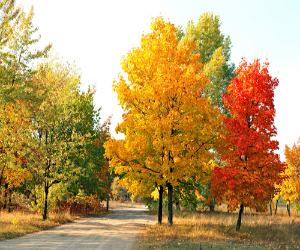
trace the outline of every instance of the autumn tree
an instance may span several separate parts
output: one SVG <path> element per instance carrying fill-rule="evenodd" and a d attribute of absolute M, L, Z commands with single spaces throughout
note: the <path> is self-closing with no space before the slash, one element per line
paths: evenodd
<path fill-rule="evenodd" d="M 292 148 L 291 148 L 286 145 L 285 148 L 285 152 L 284 150 L 286 161 L 287 167 L 282 175 L 284 178 L 283 182 L 279 185 L 277 185 L 280 191 L 274 196 L 273 200 L 278 200 L 281 195 L 283 199 L 287 201 L 287 210 L 290 217 L 290 207 L 296 200 L 300 198 L 300 139 L 299 139 L 297 144 L 294 144 Z"/>
<path fill-rule="evenodd" d="M 131 193 L 135 193 L 137 189 L 145 194 L 156 187 L 168 187 L 168 209 L 169 213 L 168 220 L 170 226 L 173 222 L 172 199 L 173 188 L 182 180 L 187 180 L 192 176 L 198 179 L 204 178 L 205 172 L 213 167 L 213 160 L 215 153 L 211 150 L 218 139 L 222 124 L 222 116 L 217 107 L 211 106 L 207 98 L 202 96 L 209 81 L 203 73 L 199 54 L 192 54 L 196 47 L 196 43 L 188 41 L 179 45 L 174 35 L 176 28 L 169 22 L 164 21 L 161 16 L 152 21 L 151 28 L 152 32 L 147 35 L 143 35 L 141 39 L 141 46 L 132 49 L 122 61 L 122 69 L 128 76 L 128 83 L 120 73 L 119 80 L 114 82 L 114 89 L 118 94 L 120 104 L 124 110 L 123 122 L 116 127 L 116 132 L 125 134 L 125 140 L 110 139 L 105 145 L 106 157 L 110 159 L 110 165 L 115 167 L 116 174 L 126 173 L 124 183 Z"/>
<path fill-rule="evenodd" d="M 232 117 L 223 119 L 228 132 L 222 138 L 223 142 L 219 145 L 218 150 L 222 156 L 222 160 L 226 161 L 226 166 L 222 167 L 215 167 L 214 172 L 211 190 L 214 198 L 219 202 L 226 201 L 230 210 L 240 207 L 236 230 L 239 231 L 241 224 L 241 218 L 243 211 L 246 206 L 259 211 L 266 211 L 268 198 L 276 193 L 275 183 L 281 183 L 282 179 L 281 174 L 285 168 L 281 162 L 278 155 L 274 151 L 278 149 L 278 142 L 272 139 L 276 134 L 276 128 L 274 124 L 275 111 L 274 104 L 274 90 L 278 84 L 278 79 L 270 76 L 268 70 L 268 63 L 264 63 L 262 67 L 258 58 L 254 62 L 249 64 L 243 59 L 237 70 L 237 77 L 233 79 L 227 89 L 228 94 L 224 95 L 224 103 L 227 109 L 229 109 Z"/>
<path fill-rule="evenodd" d="M 28 122 L 32 108 L 38 99 L 35 91 L 36 87 L 31 80 L 34 73 L 31 65 L 34 60 L 45 56 L 52 46 L 50 45 L 40 50 L 35 50 L 34 45 L 39 41 L 39 37 L 33 38 L 37 30 L 32 24 L 33 12 L 32 8 L 27 15 L 21 7 L 16 5 L 14 0 L 4 0 L 0 2 L 0 21 L 1 25 L 0 40 L 0 122 L 0 138 L 1 156 L 0 185 L 4 184 L 6 188 L 18 187 L 25 179 L 30 177 L 30 173 L 25 166 L 25 159 L 26 149 L 23 144 L 28 141 L 30 137 L 30 123 Z"/>

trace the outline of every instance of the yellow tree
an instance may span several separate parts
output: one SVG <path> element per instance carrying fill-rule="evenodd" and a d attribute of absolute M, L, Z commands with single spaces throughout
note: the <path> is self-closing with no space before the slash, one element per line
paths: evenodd
<path fill-rule="evenodd" d="M 151 33 L 142 36 L 140 47 L 134 48 L 124 57 L 121 64 L 124 72 L 128 77 L 128 83 L 120 73 L 119 81 L 115 81 L 113 86 L 118 95 L 119 102 L 125 112 L 122 123 L 118 124 L 116 131 L 125 134 L 125 140 L 110 139 L 105 145 L 106 157 L 110 159 L 110 166 L 114 166 L 117 174 L 126 173 L 124 184 L 132 193 L 141 192 L 147 194 L 156 188 L 168 187 L 168 221 L 171 226 L 173 218 L 172 209 L 172 198 L 173 188 L 181 181 L 194 177 L 201 180 L 214 165 L 212 160 L 215 155 L 213 145 L 218 138 L 218 134 L 221 129 L 223 116 L 217 107 L 211 106 L 207 98 L 203 98 L 203 92 L 209 80 L 202 72 L 199 54 L 192 54 L 197 44 L 189 41 L 178 46 L 178 42 L 174 36 L 176 29 L 172 23 L 164 21 L 162 17 L 158 17 L 151 22 Z"/>
<path fill-rule="evenodd" d="M 290 205 L 295 202 L 299 197 L 300 199 L 300 139 L 299 137 L 298 144 L 294 144 L 292 148 L 291 148 L 286 145 L 285 148 L 285 155 L 286 159 L 287 167 L 284 173 L 282 174 L 284 178 L 284 180 L 281 185 L 277 185 L 277 186 L 280 190 L 280 192 L 275 195 L 273 199 L 278 201 L 279 196 L 283 195 L 283 199 L 287 201 L 287 210 L 290 217 Z"/>

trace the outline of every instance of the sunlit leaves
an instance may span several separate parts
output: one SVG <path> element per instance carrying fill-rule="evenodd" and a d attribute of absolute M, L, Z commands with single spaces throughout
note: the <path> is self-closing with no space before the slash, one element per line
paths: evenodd
<path fill-rule="evenodd" d="M 286 145 L 285 150 L 285 155 L 286 159 L 287 167 L 282 175 L 284 178 L 282 184 L 277 186 L 279 188 L 280 192 L 279 192 L 274 196 L 274 200 L 278 200 L 279 196 L 282 195 L 282 198 L 287 201 L 291 204 L 299 198 L 300 198 L 300 139 L 297 144 L 294 144 L 292 148 L 291 148 Z"/>
<path fill-rule="evenodd" d="M 196 48 L 194 49 L 194 53 L 200 53 L 200 62 L 204 64 L 203 70 L 204 74 L 210 79 L 210 83 L 207 86 L 205 93 L 209 98 L 211 104 L 217 104 L 224 113 L 230 114 L 224 110 L 224 105 L 222 102 L 222 96 L 226 91 L 226 87 L 229 85 L 230 81 L 234 76 L 234 71 L 235 67 L 233 63 L 230 63 L 231 45 L 231 41 L 229 36 L 225 37 L 221 30 L 221 24 L 220 17 L 210 12 L 206 12 L 199 17 L 198 24 L 191 21 L 188 23 L 184 33 L 181 27 L 177 28 L 176 35 L 177 39 L 180 40 L 180 44 L 188 41 L 192 41 L 196 43 Z"/>
<path fill-rule="evenodd" d="M 170 183 L 174 186 L 178 186 L 178 180 L 185 180 L 191 176 L 200 179 L 207 175 L 205 171 L 212 166 L 208 163 L 215 155 L 212 149 L 218 137 L 217 132 L 221 130 L 222 124 L 222 116 L 217 107 L 211 106 L 207 98 L 201 96 L 209 81 L 202 71 L 199 54 L 193 53 L 197 45 L 193 42 L 187 41 L 178 46 L 178 42 L 174 37 L 175 27 L 170 22 L 166 22 L 159 16 L 151 22 L 152 33 L 142 36 L 140 47 L 132 49 L 122 61 L 122 69 L 128 76 L 128 83 L 121 74 L 119 80 L 114 82 L 113 88 L 118 94 L 118 98 L 122 107 L 126 112 L 123 116 L 123 122 L 117 126 L 116 131 L 125 134 L 125 140 L 118 140 L 112 139 L 105 144 L 106 156 L 111 159 L 110 165 L 115 167 L 116 174 L 126 173 L 123 182 L 131 192 L 141 192 L 149 196 L 156 186 Z"/>
<path fill-rule="evenodd" d="M 230 109 L 231 118 L 225 118 L 224 122 L 227 128 L 227 132 L 223 140 L 218 149 L 222 156 L 222 160 L 226 162 L 227 166 L 215 168 L 212 186 L 212 191 L 217 200 L 222 201 L 226 200 L 230 208 L 233 209 L 242 204 L 263 212 L 266 208 L 267 200 L 277 192 L 275 183 L 281 183 L 282 179 L 281 173 L 284 171 L 284 166 L 281 162 L 278 155 L 273 152 L 278 149 L 278 142 L 271 138 L 276 135 L 276 128 L 274 124 L 275 109 L 274 106 L 274 89 L 278 84 L 278 80 L 270 76 L 268 70 L 268 62 L 261 66 L 260 62 L 257 58 L 253 63 L 249 64 L 243 59 L 237 71 L 238 76 L 232 80 L 227 89 L 228 95 L 224 95 L 224 101 L 226 108 Z"/>

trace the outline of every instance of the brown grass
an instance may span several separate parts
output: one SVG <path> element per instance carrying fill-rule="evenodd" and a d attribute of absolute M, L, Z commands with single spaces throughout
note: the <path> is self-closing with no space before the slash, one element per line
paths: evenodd
<path fill-rule="evenodd" d="M 84 216 L 69 214 L 71 213 L 67 211 L 59 213 L 50 212 L 47 220 L 43 220 L 41 215 L 28 212 L 12 211 L 14 212 L 9 213 L 5 211 L 0 211 L 0 241 L 17 237 L 27 234 L 36 232 L 48 229 L 71 221 L 78 218 L 82 217 Z M 103 211 L 96 214 L 98 215 L 107 213 Z"/>
<path fill-rule="evenodd" d="M 286 215 L 284 208 L 280 208 L 277 215 L 273 216 L 266 214 L 253 213 L 248 210 L 243 216 L 242 220 L 242 224 L 240 232 L 235 231 L 237 216 L 237 212 L 227 214 L 222 206 L 217 211 L 212 213 L 208 212 L 193 212 L 175 211 L 174 220 L 174 224 L 171 228 L 167 226 L 167 217 L 164 215 L 162 226 L 155 225 L 145 229 L 139 240 L 140 240 L 139 249 L 200 249 L 200 243 L 202 249 L 300 249 L 300 213 L 293 212 L 290 218 Z"/>

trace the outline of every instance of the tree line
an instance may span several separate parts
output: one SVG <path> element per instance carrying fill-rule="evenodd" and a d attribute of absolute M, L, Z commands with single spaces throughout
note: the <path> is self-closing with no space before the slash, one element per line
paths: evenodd
<path fill-rule="evenodd" d="M 16 194 L 22 194 L 31 199 L 33 210 L 43 213 L 43 218 L 47 219 L 48 207 L 82 196 L 86 200 L 95 200 L 99 202 L 105 198 L 108 166 L 103 156 L 104 152 L 103 143 L 109 135 L 109 120 L 100 126 L 100 109 L 94 109 L 95 86 L 90 86 L 85 93 L 80 90 L 81 78 L 79 69 L 74 65 L 64 62 L 57 56 L 53 55 L 51 43 L 38 51 L 36 47 L 40 38 L 37 34 L 37 28 L 32 24 L 33 14 L 33 6 L 27 14 L 21 7 L 16 5 L 14 0 L 5 0 L 0 2 L 0 79 L 1 83 L 0 94 L 0 186 L 3 193 L 1 201 L 1 207 L 10 210 L 12 197 Z"/>
<path fill-rule="evenodd" d="M 0 187 L 2 192 L 1 207 L 10 210 L 12 195 L 21 194 L 32 200 L 32 209 L 43 214 L 43 219 L 47 218 L 48 208 L 76 204 L 83 200 L 95 208 L 106 196 L 109 164 L 114 173 L 120 177 L 120 185 L 126 186 L 131 193 L 159 200 L 158 223 L 162 223 L 162 207 L 163 195 L 167 193 L 169 215 L 168 219 L 169 225 L 173 224 L 173 203 L 196 209 L 199 204 L 214 209 L 215 204 L 226 203 L 229 210 L 240 209 L 237 227 L 239 231 L 244 207 L 248 207 L 264 213 L 281 196 L 287 201 L 289 210 L 291 204 L 299 199 L 299 143 L 291 148 L 285 147 L 286 163 L 282 163 L 275 152 L 278 148 L 278 143 L 274 138 L 277 132 L 274 123 L 275 112 L 274 101 L 274 90 L 278 84 L 278 79 L 270 77 L 267 63 L 262 63 L 257 59 L 250 63 L 243 59 L 237 68 L 230 62 L 231 40 L 221 32 L 220 17 L 209 12 L 201 15 L 197 23 L 189 22 L 186 28 L 177 27 L 159 17 L 153 19 L 151 25 L 152 33 L 142 35 L 140 47 L 132 49 L 122 61 L 122 70 L 128 77 L 128 82 L 122 74 L 114 83 L 113 87 L 124 110 L 123 121 L 116 128 L 116 132 L 125 134 L 125 139 L 119 140 L 110 137 L 109 132 L 110 119 L 100 125 L 100 109 L 94 110 L 95 87 L 91 86 L 87 92 L 80 91 L 81 82 L 79 70 L 76 66 L 65 62 L 51 53 L 51 44 L 39 50 L 34 47 L 38 44 L 37 29 L 32 25 L 33 9 L 26 13 L 11 0 L 2 0 L 0 4 L 1 17 L 0 50 L 1 111 L 0 116 Z"/>
<path fill-rule="evenodd" d="M 268 69 L 269 62 L 262 63 L 257 59 L 250 63 L 243 58 L 237 68 L 230 63 L 231 43 L 229 36 L 225 37 L 220 30 L 220 17 L 211 13 L 205 13 L 200 16 L 199 23 L 189 22 L 185 30 L 165 20 L 160 16 L 152 20 L 150 33 L 142 35 L 140 47 L 133 48 L 121 61 L 122 69 L 128 80 L 121 73 L 114 83 L 113 88 L 124 111 L 123 120 L 116 128 L 116 132 L 125 134 L 125 139 L 110 138 L 105 144 L 105 154 L 110 160 L 110 165 L 116 173 L 124 175 L 120 183 L 128 188 L 130 192 L 158 199 L 158 223 L 162 224 L 162 208 L 163 194 L 167 192 L 168 202 L 168 225 L 173 226 L 173 202 L 191 205 L 196 209 L 199 199 L 213 210 L 215 203 L 226 203 L 229 211 L 240 209 L 236 229 L 240 230 L 242 216 L 245 206 L 260 212 L 266 211 L 270 203 L 280 194 L 286 194 L 285 182 L 292 186 L 293 192 L 299 199 L 299 173 L 298 168 L 299 154 L 292 164 L 288 154 L 292 152 L 287 146 L 286 151 L 288 165 L 280 160 L 279 156 L 276 152 L 279 143 L 273 138 L 277 133 L 274 123 L 275 112 L 274 101 L 274 90 L 278 85 L 278 79 L 270 76 Z M 295 172 L 292 178 L 287 178 L 290 173 L 288 166 Z M 296 199 L 288 198 L 289 202 Z"/>

